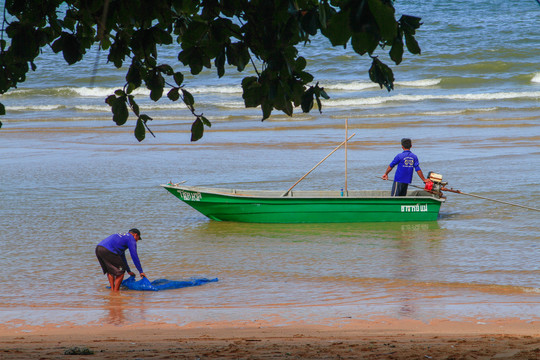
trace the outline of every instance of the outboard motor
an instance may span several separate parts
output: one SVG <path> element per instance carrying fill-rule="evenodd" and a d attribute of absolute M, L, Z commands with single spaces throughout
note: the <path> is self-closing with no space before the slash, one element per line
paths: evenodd
<path fill-rule="evenodd" d="M 447 185 L 447 182 L 443 182 L 442 179 L 443 178 L 441 174 L 438 174 L 433 172 L 429 172 L 428 174 L 428 178 L 430 181 L 425 184 L 425 186 L 424 190 L 428 191 L 437 195 L 440 197 L 444 196 L 443 195 L 441 190 Z"/>

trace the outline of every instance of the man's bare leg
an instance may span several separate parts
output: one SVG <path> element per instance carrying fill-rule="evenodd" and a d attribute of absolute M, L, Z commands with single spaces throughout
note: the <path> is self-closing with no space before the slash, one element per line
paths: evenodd
<path fill-rule="evenodd" d="M 114 278 L 114 286 L 113 291 L 119 291 L 121 284 L 123 280 L 124 274 L 121 275 Z"/>
<path fill-rule="evenodd" d="M 110 286 L 111 290 L 114 290 L 114 276 L 108 273 L 107 274 L 108 279 Z"/>

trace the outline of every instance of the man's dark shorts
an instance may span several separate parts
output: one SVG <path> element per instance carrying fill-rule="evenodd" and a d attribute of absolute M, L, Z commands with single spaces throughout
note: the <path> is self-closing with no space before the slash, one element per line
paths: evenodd
<path fill-rule="evenodd" d="M 407 194 L 408 184 L 406 183 L 402 183 L 394 181 L 393 184 L 391 192 L 391 196 L 406 196 Z"/>
<path fill-rule="evenodd" d="M 125 264 L 121 256 L 114 253 L 102 246 L 98 245 L 96 248 L 95 252 L 98 259 L 102 268 L 104 274 L 110 274 L 114 276 L 120 276 L 124 274 L 126 270 Z"/>

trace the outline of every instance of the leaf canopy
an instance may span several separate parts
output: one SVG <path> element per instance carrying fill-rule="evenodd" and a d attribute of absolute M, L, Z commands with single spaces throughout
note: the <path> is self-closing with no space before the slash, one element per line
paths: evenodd
<path fill-rule="evenodd" d="M 170 101 L 183 101 L 195 119 L 191 127 L 191 141 L 202 139 L 205 126 L 211 126 L 210 120 L 196 112 L 194 96 L 184 87 L 184 74 L 159 59 L 159 46 L 176 44 L 178 51 L 177 59 L 188 68 L 191 74 L 197 75 L 205 68 L 215 68 L 218 77 L 226 76 L 227 64 L 242 73 L 249 66 L 254 68 L 256 74 L 244 77 L 242 86 L 245 107 L 261 107 L 263 121 L 276 110 L 292 116 L 296 106 L 304 112 L 311 111 L 315 103 L 322 112 L 322 99 L 329 98 L 323 87 L 312 85 L 314 78 L 307 69 L 309 60 L 299 56 L 298 47 L 309 42 L 311 37 L 319 33 L 328 38 L 333 46 L 350 46 L 358 54 L 372 57 L 369 78 L 389 91 L 393 88 L 393 71 L 374 54 L 378 49 L 388 52 L 390 58 L 396 65 L 402 61 L 405 46 L 411 54 L 420 54 L 421 50 L 415 38 L 416 31 L 421 25 L 420 18 L 404 15 L 397 21 L 392 0 L 96 0 L 5 0 L 5 18 L 2 28 L 2 40 L 0 44 L 0 95 L 24 82 L 28 71 L 37 69 L 34 62 L 43 47 L 48 46 L 56 53 L 61 53 L 69 65 L 82 60 L 89 49 L 97 44 L 108 53 L 108 62 L 119 68 L 128 65 L 124 86 L 104 101 L 110 106 L 115 124 L 123 125 L 128 121 L 130 110 L 137 118 L 134 133 L 138 141 L 144 140 L 150 117 L 141 113 L 132 92 L 143 85 L 150 90 L 150 98 L 156 102 L 163 97 L 165 86 L 172 88 L 166 95 Z M 5 113 L 4 105 L 0 104 L 0 116 Z"/>

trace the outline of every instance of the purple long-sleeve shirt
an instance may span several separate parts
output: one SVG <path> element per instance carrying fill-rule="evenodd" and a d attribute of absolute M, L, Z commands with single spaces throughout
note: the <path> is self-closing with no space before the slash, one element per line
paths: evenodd
<path fill-rule="evenodd" d="M 122 234 L 114 234 L 108 237 L 103 240 L 98 244 L 104 247 L 110 251 L 122 257 L 126 265 L 126 269 L 129 273 L 131 271 L 127 262 L 125 254 L 126 249 L 129 249 L 130 254 L 134 264 L 139 272 L 142 273 L 143 271 L 139 258 L 138 258 L 136 241 L 133 235 L 130 232 Z"/>
<path fill-rule="evenodd" d="M 395 156 L 394 160 L 388 165 L 392 168 L 397 164 L 397 169 L 394 177 L 394 181 L 402 183 L 410 184 L 412 180 L 413 174 L 413 169 L 417 171 L 417 172 L 421 170 L 419 164 L 418 157 L 409 150 L 404 150 L 403 152 Z"/>

